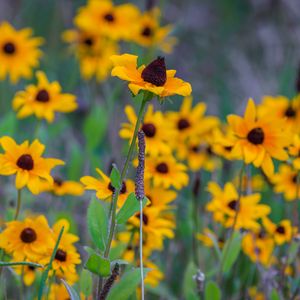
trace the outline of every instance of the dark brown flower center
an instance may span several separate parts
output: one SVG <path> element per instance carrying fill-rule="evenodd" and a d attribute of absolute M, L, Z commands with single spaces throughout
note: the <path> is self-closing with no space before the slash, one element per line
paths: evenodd
<path fill-rule="evenodd" d="M 61 249 L 59 249 L 56 251 L 55 258 L 55 259 L 61 261 L 61 262 L 65 262 L 67 258 L 67 253 Z"/>
<path fill-rule="evenodd" d="M 285 228 L 283 226 L 279 226 L 276 228 L 276 232 L 280 234 L 285 234 Z"/>
<path fill-rule="evenodd" d="M 120 194 L 122 194 L 126 193 L 127 189 L 126 184 L 123 180 L 121 190 L 120 189 Z M 115 189 L 112 185 L 110 181 L 107 188 L 113 192 L 115 191 Z"/>
<path fill-rule="evenodd" d="M 89 47 L 93 45 L 93 39 L 91 38 L 85 38 L 83 41 L 83 42 L 86 46 L 90 46 Z"/>
<path fill-rule="evenodd" d="M 145 123 L 144 125 L 143 123 L 142 130 L 148 138 L 149 137 L 154 137 L 156 132 L 156 128 L 155 125 L 154 125 L 151 123 Z"/>
<path fill-rule="evenodd" d="M 285 112 L 285 116 L 289 118 L 295 118 L 296 116 L 296 112 L 293 107 L 289 106 Z"/>
<path fill-rule="evenodd" d="M 195 153 L 199 153 L 200 151 L 200 147 L 198 146 L 192 146 L 190 149 L 191 151 Z"/>
<path fill-rule="evenodd" d="M 249 142 L 255 145 L 258 145 L 263 143 L 264 139 L 264 133 L 262 129 L 263 128 L 258 127 L 256 128 L 254 128 L 248 133 L 247 138 Z"/>
<path fill-rule="evenodd" d="M 164 174 L 168 173 L 169 169 L 167 164 L 165 163 L 159 163 L 156 167 L 156 171 L 160 173 Z"/>
<path fill-rule="evenodd" d="M 16 165 L 17 163 L 17 166 L 25 170 L 32 170 L 34 167 L 34 162 L 31 155 L 29 154 L 22 154 L 18 159 Z"/>
<path fill-rule="evenodd" d="M 61 178 L 57 177 L 55 177 L 54 180 L 54 184 L 58 186 L 62 186 L 63 184 L 63 180 Z"/>
<path fill-rule="evenodd" d="M 104 15 L 104 18 L 106 21 L 112 23 L 110 22 L 114 22 L 115 18 L 113 14 L 111 13 L 106 13 L 108 14 Z"/>
<path fill-rule="evenodd" d="M 152 36 L 153 33 L 151 28 L 148 26 L 144 27 L 144 28 L 141 33 L 144 37 L 148 37 Z"/>
<path fill-rule="evenodd" d="M 148 224 L 149 220 L 146 214 L 144 213 L 143 213 L 142 217 L 143 221 L 143 224 L 146 225 Z M 137 215 L 136 213 L 136 218 L 140 219 L 140 213 L 138 213 Z"/>
<path fill-rule="evenodd" d="M 9 54 L 7 55 L 11 55 L 15 53 L 16 52 L 16 48 L 14 44 L 10 42 L 6 42 L 8 43 L 4 44 L 3 49 L 4 53 Z"/>
<path fill-rule="evenodd" d="M 233 200 L 229 202 L 228 205 L 229 208 L 236 211 L 238 208 L 238 201 L 237 200 Z"/>
<path fill-rule="evenodd" d="M 30 243 L 34 242 L 37 238 L 36 232 L 31 228 L 28 227 L 28 228 L 23 229 L 23 230 L 20 235 L 21 240 L 25 243 Z"/>
<path fill-rule="evenodd" d="M 28 269 L 32 271 L 35 271 L 36 268 L 33 266 L 28 266 Z"/>
<path fill-rule="evenodd" d="M 230 152 L 231 151 L 233 147 L 231 146 L 226 146 L 225 145 L 224 150 Z"/>
<path fill-rule="evenodd" d="M 44 89 L 42 89 L 39 91 L 38 92 L 35 99 L 37 100 L 35 101 L 42 102 L 47 102 L 51 99 L 50 98 L 48 91 Z"/>
<path fill-rule="evenodd" d="M 184 118 L 182 118 L 178 121 L 177 126 L 177 128 L 180 130 L 184 130 L 190 127 L 190 124 L 188 120 Z"/>
<path fill-rule="evenodd" d="M 297 179 L 298 175 L 297 174 L 292 177 L 292 182 L 295 184 L 297 184 Z"/>
<path fill-rule="evenodd" d="M 148 65 L 146 66 L 141 75 L 144 81 L 148 82 L 156 86 L 163 86 L 166 82 L 167 78 L 165 61 L 163 57 L 158 57 L 157 59 L 153 61 Z"/>
<path fill-rule="evenodd" d="M 258 235 L 258 238 L 262 239 L 266 237 L 266 232 L 262 230 L 258 233 L 257 237 Z"/>

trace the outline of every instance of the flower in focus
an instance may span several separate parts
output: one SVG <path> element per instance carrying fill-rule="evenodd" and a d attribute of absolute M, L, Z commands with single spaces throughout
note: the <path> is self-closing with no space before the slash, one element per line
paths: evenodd
<path fill-rule="evenodd" d="M 33 194 L 37 194 L 41 192 L 41 188 L 44 180 L 48 181 L 51 185 L 53 183 L 53 179 L 50 173 L 51 169 L 58 165 L 62 165 L 65 163 L 59 159 L 49 158 L 43 158 L 42 155 L 46 147 L 37 140 L 36 139 L 30 146 L 28 140 L 19 145 L 11 138 L 7 136 L 5 136 L 0 139 L 0 144 L 6 153 L 0 155 L 0 175 L 10 176 L 11 175 L 16 174 L 15 184 L 17 189 L 22 189 L 25 185 Z"/>
<path fill-rule="evenodd" d="M 138 44 L 144 47 L 149 48 L 159 48 L 163 51 L 167 53 L 171 53 L 174 45 L 176 44 L 177 40 L 175 37 L 169 37 L 170 34 L 173 29 L 172 25 L 163 26 L 161 27 L 159 23 L 160 14 L 161 14 L 159 9 L 157 7 L 153 9 L 144 13 L 138 20 L 133 36 L 133 40 Z"/>
<path fill-rule="evenodd" d="M 136 25 L 139 17 L 140 17 L 140 12 L 136 6 L 130 3 L 119 5 L 115 5 L 109 0 L 89 0 L 87 5 L 80 8 L 74 20 L 76 26 L 82 30 L 96 35 L 103 35 L 111 39 L 116 40 L 127 40 L 131 39 L 133 29 Z"/>
<path fill-rule="evenodd" d="M 0 80 L 2 80 L 8 75 L 10 76 L 10 80 L 14 83 L 18 82 L 20 78 L 30 78 L 32 75 L 32 68 L 39 66 L 39 59 L 43 53 L 38 48 L 43 42 L 43 38 L 32 37 L 32 29 L 28 28 L 22 29 L 18 31 L 7 22 L 2 22 L 0 26 Z"/>
<path fill-rule="evenodd" d="M 171 149 L 167 142 L 170 139 L 175 138 L 175 131 L 171 127 L 169 123 L 164 119 L 163 115 L 160 111 L 154 112 L 153 109 L 153 105 L 150 104 L 145 114 L 143 124 L 141 125 L 141 129 L 145 134 L 146 149 L 146 153 L 155 156 L 159 154 L 171 154 Z M 123 123 L 121 129 L 119 133 L 122 138 L 127 139 L 131 142 L 133 135 L 134 129 L 137 119 L 137 117 L 132 106 L 127 105 L 125 108 L 125 112 L 130 123 Z"/>
<path fill-rule="evenodd" d="M 300 169 L 300 136 L 298 135 L 294 135 L 293 142 L 289 148 L 289 153 L 291 157 L 292 155 L 293 161 L 293 167 L 297 170 L 299 171 Z"/>
<path fill-rule="evenodd" d="M 213 213 L 213 217 L 215 221 L 220 223 L 226 227 L 231 227 L 235 224 L 235 229 L 248 229 L 257 230 L 260 228 L 260 224 L 258 223 L 258 219 L 262 218 L 268 215 L 271 211 L 269 205 L 259 204 L 261 196 L 259 193 L 243 196 L 239 196 L 233 184 L 231 183 L 226 183 L 223 190 L 221 188 L 218 184 L 214 182 L 210 182 L 207 189 L 212 196 L 212 200 L 206 205 L 206 210 Z"/>
<path fill-rule="evenodd" d="M 117 55 L 119 50 L 117 43 L 113 41 L 101 36 L 80 31 L 81 30 L 68 30 L 63 33 L 63 40 L 71 45 L 71 51 L 76 53 L 74 54 L 79 61 L 80 65 L 80 71 L 83 79 L 88 80 L 95 76 L 98 81 L 105 81 L 110 74 L 113 65 L 110 57 L 113 55 Z"/>
<path fill-rule="evenodd" d="M 298 197 L 296 196 L 300 197 L 300 189 L 299 192 L 298 196 L 297 193 L 297 180 L 298 172 L 294 170 L 293 169 L 292 167 L 286 164 L 282 164 L 279 166 L 279 170 L 271 179 L 271 180 L 274 185 L 274 189 L 276 193 L 283 193 L 284 197 L 287 201 L 293 201 Z"/>
<path fill-rule="evenodd" d="M 81 183 L 84 185 L 86 190 L 95 190 L 96 192 L 96 197 L 101 200 L 104 201 L 110 201 L 114 191 L 115 190 L 111 183 L 111 182 L 110 178 L 103 173 L 99 168 L 96 168 L 97 173 L 100 175 L 100 178 L 98 179 L 91 176 L 85 176 L 80 179 Z M 122 206 L 125 201 L 130 193 L 134 191 L 134 184 L 131 180 L 127 180 L 122 183 L 122 185 L 118 201 L 118 207 Z"/>
<path fill-rule="evenodd" d="M 137 95 L 141 90 L 148 91 L 162 98 L 174 95 L 176 94 L 184 96 L 189 96 L 192 91 L 191 85 L 178 78 L 174 77 L 177 71 L 173 70 L 166 70 L 165 61 L 163 57 L 159 57 L 146 66 L 144 64 L 137 68 L 137 56 L 128 54 L 124 54 L 122 55 L 114 55 L 110 58 L 113 61 L 114 67 L 111 74 L 121 79 L 129 82 L 128 87 L 134 95 Z"/>
<path fill-rule="evenodd" d="M 0 234 L 0 248 L 4 249 L 7 253 L 11 254 L 19 260 L 24 260 L 25 258 L 31 261 L 39 261 L 40 257 L 46 253 L 51 246 L 54 241 L 53 237 L 52 232 L 45 217 L 41 215 L 35 218 L 27 218 L 23 221 L 12 221 L 6 223 L 6 227 Z"/>
<path fill-rule="evenodd" d="M 285 119 L 278 120 L 274 124 L 274 120 L 266 117 L 262 118 L 257 118 L 256 107 L 253 100 L 249 99 L 247 107 L 243 118 L 236 115 L 229 115 L 227 118 L 229 124 L 237 139 L 233 146 L 232 154 L 235 156 L 244 160 L 246 164 L 253 163 L 255 167 L 261 167 L 264 172 L 268 177 L 274 174 L 274 165 L 272 159 L 273 158 L 283 161 L 288 160 L 288 155 L 284 148 L 289 146 L 291 141 L 291 137 L 285 129 Z"/>
<path fill-rule="evenodd" d="M 50 84 L 44 72 L 39 71 L 36 74 L 38 81 L 37 85 L 28 85 L 24 91 L 19 91 L 15 96 L 12 103 L 14 110 L 18 111 L 17 118 L 25 118 L 31 115 L 35 115 L 38 119 L 46 119 L 49 123 L 53 122 L 55 116 L 55 112 L 61 112 L 66 113 L 74 111 L 77 107 L 76 99 L 74 95 L 70 94 L 65 94 L 61 93 L 61 88 L 60 84 L 56 80 Z"/>
<path fill-rule="evenodd" d="M 147 158 L 145 164 L 145 179 L 149 179 L 152 178 L 154 186 L 168 188 L 171 186 L 175 187 L 176 189 L 180 189 L 188 184 L 189 178 L 186 172 L 186 166 L 182 164 L 177 162 L 175 158 L 171 155 L 164 155 L 166 156 L 151 157 Z"/>

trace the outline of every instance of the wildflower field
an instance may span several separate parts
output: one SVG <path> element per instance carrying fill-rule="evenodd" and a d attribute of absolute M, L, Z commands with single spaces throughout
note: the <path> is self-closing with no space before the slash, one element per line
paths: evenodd
<path fill-rule="evenodd" d="M 0 0 L 0 300 L 77 300 L 81 299 L 114 300 L 138 299 L 189 300 L 300 300 L 300 135 L 299 2 L 291 0 L 202 0 L 175 1 L 77 0 Z"/>

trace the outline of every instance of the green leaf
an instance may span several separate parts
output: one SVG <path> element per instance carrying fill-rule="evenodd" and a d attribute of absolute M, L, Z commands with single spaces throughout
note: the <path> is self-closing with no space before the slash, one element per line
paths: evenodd
<path fill-rule="evenodd" d="M 109 293 L 107 297 L 107 300 L 114 300 L 116 299 L 121 300 L 125 300 L 129 299 L 130 296 L 135 293 L 136 289 L 141 281 L 140 270 L 141 269 L 137 268 L 131 270 L 127 272 L 121 277 L 120 281 L 114 284 Z M 144 274 L 146 274 L 149 270 L 150 269 L 144 269 Z"/>
<path fill-rule="evenodd" d="M 92 199 L 88 208 L 87 215 L 87 220 L 88 230 L 93 241 L 96 246 L 102 251 L 104 251 L 106 246 L 107 241 L 108 225 L 108 220 L 106 212 L 100 201 L 96 199 Z"/>
<path fill-rule="evenodd" d="M 70 150 L 70 155 L 68 161 L 68 172 L 67 172 L 69 180 L 78 180 L 82 173 L 83 165 L 84 160 L 82 160 L 82 149 L 81 149 L 79 144 L 74 141 L 72 141 L 72 146 Z"/>
<path fill-rule="evenodd" d="M 43 265 L 31 262 L 22 261 L 20 262 L 4 262 L 0 261 L 0 267 L 9 267 L 14 266 L 25 265 L 34 267 L 38 268 L 42 268 L 44 267 Z"/>
<path fill-rule="evenodd" d="M 51 255 L 51 257 L 48 265 L 46 269 L 43 273 L 41 279 L 38 294 L 38 300 L 41 300 L 43 295 L 43 292 L 46 281 L 48 277 L 48 274 L 50 270 L 52 267 L 52 263 L 54 259 L 60 242 L 64 229 L 64 227 L 62 227 L 57 240 L 55 246 Z"/>
<path fill-rule="evenodd" d="M 140 207 L 139 200 L 136 199 L 135 193 L 131 193 L 126 200 L 124 204 L 121 208 L 117 215 L 117 224 L 123 224 L 133 215 L 137 212 L 139 211 Z M 144 198 L 143 203 L 143 208 L 147 203 L 148 199 L 146 198 Z"/>
<path fill-rule="evenodd" d="M 70 297 L 70 300 L 80 300 L 80 297 L 77 293 L 74 288 L 69 285 L 65 280 L 61 279 L 62 282 L 66 288 L 68 293 Z"/>
<path fill-rule="evenodd" d="M 184 273 L 183 280 L 183 291 L 184 297 L 185 299 L 194 300 L 198 300 L 199 298 L 199 296 L 197 292 L 197 288 L 195 280 L 193 280 L 193 276 L 196 275 L 197 271 L 197 268 L 193 261 L 190 261 L 187 266 Z"/>
<path fill-rule="evenodd" d="M 215 282 L 211 281 L 207 283 L 205 287 L 205 300 L 220 300 L 221 298 L 221 292 L 218 286 Z"/>
<path fill-rule="evenodd" d="M 298 253 L 299 249 L 299 241 L 297 240 L 293 240 L 290 246 L 288 260 L 288 264 L 291 264 L 295 259 Z"/>
<path fill-rule="evenodd" d="M 16 114 L 13 112 L 7 112 L 9 113 L 5 113 L 1 118 L 0 127 L 0 136 L 6 135 L 13 136 L 15 134 L 17 126 Z"/>
<path fill-rule="evenodd" d="M 223 273 L 227 273 L 231 268 L 237 259 L 241 249 L 241 234 L 238 232 L 234 232 L 232 237 L 229 238 L 226 242 L 222 252 L 222 261 L 221 259 L 222 271 Z"/>
<path fill-rule="evenodd" d="M 275 291 L 277 290 L 273 288 L 272 290 L 270 299 L 273 300 L 281 300 L 281 299 L 277 291 Z"/>
<path fill-rule="evenodd" d="M 119 171 L 116 165 L 114 163 L 112 166 L 111 175 L 110 173 L 110 178 L 112 186 L 116 189 L 120 189 L 121 187 L 121 176 Z"/>
<path fill-rule="evenodd" d="M 96 254 L 92 254 L 89 258 L 85 265 L 85 269 L 86 267 L 89 271 L 102 277 L 106 277 L 110 275 L 111 274 L 110 269 L 110 261 L 107 259 L 100 256 Z"/>
<path fill-rule="evenodd" d="M 92 286 L 93 284 L 92 277 L 91 273 L 87 270 L 83 269 L 80 276 L 79 287 L 80 285 L 80 291 L 87 297 L 89 297 L 92 293 Z"/>

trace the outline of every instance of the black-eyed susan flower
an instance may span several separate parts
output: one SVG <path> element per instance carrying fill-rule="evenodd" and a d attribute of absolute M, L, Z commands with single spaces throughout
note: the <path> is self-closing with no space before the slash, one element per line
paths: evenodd
<path fill-rule="evenodd" d="M 267 267 L 271 265 L 273 260 L 272 255 L 275 244 L 274 245 L 274 240 L 268 235 L 260 236 L 259 234 L 255 234 L 255 233 L 250 232 L 243 236 L 242 243 L 242 249 L 243 251 L 253 262 L 262 264 L 263 266 Z"/>
<path fill-rule="evenodd" d="M 4 249 L 7 253 L 11 254 L 19 259 L 24 259 L 26 258 L 30 261 L 38 261 L 50 248 L 54 241 L 52 232 L 45 217 L 41 215 L 35 218 L 27 218 L 23 221 L 12 221 L 6 223 L 6 227 L 0 234 L 0 248 Z"/>
<path fill-rule="evenodd" d="M 96 192 L 96 197 L 101 200 L 104 201 L 111 201 L 112 196 L 114 191 L 114 188 L 111 183 L 110 178 L 103 173 L 99 168 L 96 168 L 97 173 L 100 175 L 100 178 L 98 179 L 94 177 L 90 176 L 85 176 L 80 179 L 81 182 L 86 190 L 95 190 Z M 134 184 L 131 180 L 127 180 L 122 183 L 122 185 L 119 196 L 118 201 L 118 206 L 122 206 L 122 205 L 125 201 L 130 193 L 135 191 L 134 190 Z"/>
<path fill-rule="evenodd" d="M 61 86 L 57 81 L 49 82 L 44 72 L 38 71 L 36 74 L 38 81 L 36 85 L 28 85 L 24 91 L 19 91 L 15 96 L 12 103 L 14 110 L 18 111 L 17 116 L 19 118 L 25 118 L 31 115 L 35 115 L 39 119 L 46 119 L 49 123 L 53 121 L 55 116 L 55 112 L 61 112 L 66 113 L 74 111 L 77 107 L 76 98 L 74 95 L 70 94 L 61 93 Z"/>
<path fill-rule="evenodd" d="M 286 125 L 287 129 L 292 131 L 294 133 L 300 133 L 300 97 L 298 94 L 296 97 L 290 100 L 284 96 L 265 96 L 263 97 L 261 105 L 258 106 L 258 114 L 260 118 L 264 118 L 264 117 L 276 119 L 286 119 Z"/>
<path fill-rule="evenodd" d="M 271 176 L 274 172 L 274 165 L 272 159 L 273 158 L 283 161 L 288 160 L 288 155 L 284 148 L 288 146 L 291 142 L 291 137 L 285 129 L 285 120 L 283 119 L 275 121 L 271 118 L 263 117 L 265 118 L 258 118 L 254 101 L 250 98 L 243 118 L 236 115 L 229 115 L 227 118 L 229 124 L 237 139 L 233 145 L 233 155 L 237 157 L 242 158 L 246 164 L 254 163 L 252 164 L 256 167 L 261 167 L 264 172 L 267 176 Z"/>
<path fill-rule="evenodd" d="M 293 160 L 293 167 L 297 170 L 299 171 L 300 169 L 300 136 L 296 134 L 297 135 L 294 135 L 293 141 L 290 147 L 289 148 L 289 153 Z"/>
<path fill-rule="evenodd" d="M 172 52 L 173 46 L 176 44 L 177 40 L 175 37 L 171 37 L 170 34 L 173 29 L 172 25 L 161 26 L 159 21 L 161 13 L 158 7 L 146 12 L 140 17 L 138 19 L 133 36 L 133 41 L 142 46 L 146 48 L 158 48 L 167 53 Z"/>
<path fill-rule="evenodd" d="M 259 203 L 261 196 L 259 193 L 243 196 L 239 196 L 233 184 L 229 182 L 225 184 L 224 189 L 222 189 L 216 182 L 209 182 L 207 190 L 212 196 L 211 201 L 206 206 L 206 210 L 213 213 L 213 218 L 216 222 L 220 223 L 225 227 L 231 227 L 235 224 L 235 229 L 246 229 L 259 230 L 260 226 L 258 220 L 268 215 L 271 210 L 269 206 L 264 204 Z"/>
<path fill-rule="evenodd" d="M 32 68 L 39 66 L 39 60 L 42 54 L 41 50 L 38 48 L 43 42 L 43 38 L 32 37 L 32 29 L 28 28 L 22 29 L 18 31 L 7 22 L 2 22 L 0 25 L 0 80 L 3 80 L 8 74 L 11 80 L 14 84 L 21 78 L 30 78 L 32 75 Z"/>
<path fill-rule="evenodd" d="M 74 22 L 77 27 L 86 32 L 89 32 L 93 34 L 105 36 L 116 41 L 121 39 L 126 40 L 130 39 L 133 33 L 133 29 L 136 25 L 139 17 L 140 17 L 140 12 L 136 6 L 130 3 L 119 5 L 114 5 L 111 0 L 89 0 L 87 5 L 80 8 L 77 15 L 75 17 Z"/>
<path fill-rule="evenodd" d="M 287 219 L 285 219 L 281 221 L 277 224 L 273 223 L 269 218 L 265 218 L 264 217 L 263 222 L 264 227 L 269 234 L 273 237 L 276 244 L 279 245 L 290 242 L 297 232 L 297 228 L 292 226 L 291 221 Z"/>
<path fill-rule="evenodd" d="M 152 179 L 153 185 L 159 187 L 168 188 L 171 186 L 175 187 L 176 189 L 180 189 L 187 185 L 189 181 L 189 178 L 186 172 L 188 168 L 183 164 L 177 162 L 175 158 L 171 155 L 166 155 L 162 156 L 152 157 L 147 158 L 145 165 L 145 179 Z"/>
<path fill-rule="evenodd" d="M 115 55 L 111 57 L 114 67 L 111 74 L 121 79 L 129 82 L 128 87 L 134 95 L 137 95 L 141 90 L 150 92 L 162 98 L 174 95 L 176 94 L 184 96 L 189 96 L 192 91 L 191 85 L 187 82 L 185 82 L 181 79 L 175 77 L 176 71 L 166 69 L 165 61 L 163 57 L 159 57 L 146 66 L 145 65 L 137 66 L 137 56 L 128 54 L 124 54 L 122 55 Z"/>
<path fill-rule="evenodd" d="M 172 128 L 167 120 L 165 120 L 161 111 L 154 112 L 153 105 L 150 104 L 147 109 L 144 118 L 143 124 L 141 125 L 141 129 L 145 135 L 146 149 L 146 153 L 155 156 L 159 154 L 171 154 L 171 148 L 168 143 L 168 139 L 175 139 L 176 133 Z M 127 105 L 125 108 L 125 112 L 130 123 L 123 123 L 121 129 L 119 133 L 121 138 L 127 139 L 131 142 L 133 136 L 135 125 L 137 121 L 137 117 L 134 110 L 132 106 Z"/>
<path fill-rule="evenodd" d="M 300 197 L 300 192 L 298 188 L 299 193 L 297 196 L 297 181 L 298 171 L 294 170 L 290 165 L 285 164 L 281 164 L 279 167 L 278 173 L 271 177 L 271 180 L 274 185 L 274 191 L 277 193 L 283 193 L 284 197 L 287 201 L 293 201 L 298 197 L 296 196 Z"/>
<path fill-rule="evenodd" d="M 113 55 L 117 55 L 119 51 L 118 46 L 116 42 L 101 36 L 84 32 L 77 30 L 68 30 L 63 33 L 63 40 L 71 45 L 70 50 L 74 52 L 76 57 L 79 62 L 80 66 L 80 70 L 81 76 L 86 80 L 90 80 L 93 76 L 99 81 L 104 81 L 110 74 L 113 65 L 110 57 Z"/>
<path fill-rule="evenodd" d="M 164 279 L 164 275 L 157 265 L 152 262 L 153 261 L 147 260 L 143 262 L 145 267 L 150 269 L 150 270 L 146 275 L 145 279 L 145 283 L 146 285 L 150 285 L 153 288 L 157 287 L 162 280 Z"/>
<path fill-rule="evenodd" d="M 37 194 L 41 192 L 40 187 L 41 189 L 44 180 L 48 181 L 51 185 L 53 183 L 53 179 L 50 173 L 55 166 L 64 164 L 64 162 L 58 159 L 50 158 L 43 158 L 42 155 L 46 147 L 37 140 L 36 140 L 30 145 L 28 141 L 25 141 L 19 146 L 11 137 L 5 136 L 0 139 L 0 144 L 6 153 L 0 154 L 0 175 L 8 176 L 11 175 L 16 174 L 15 184 L 17 189 L 21 189 L 26 186 L 33 194 Z"/>

